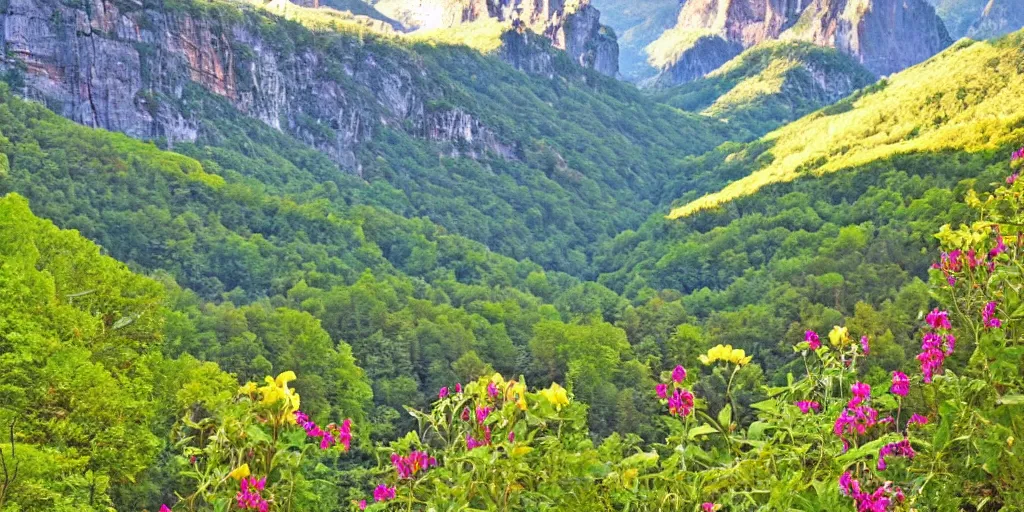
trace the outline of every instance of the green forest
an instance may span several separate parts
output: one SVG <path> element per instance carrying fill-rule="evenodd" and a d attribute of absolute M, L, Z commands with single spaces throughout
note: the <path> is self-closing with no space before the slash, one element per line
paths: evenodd
<path fill-rule="evenodd" d="M 807 43 L 778 42 L 754 47 L 701 80 L 651 91 L 583 67 L 557 48 L 543 51 L 553 73 L 526 73 L 493 54 L 449 41 L 379 34 L 306 8 L 285 19 L 253 3 L 224 0 L 112 0 L 100 5 L 156 23 L 178 15 L 202 21 L 232 49 L 238 76 L 265 65 L 258 51 L 318 56 L 338 89 L 350 92 L 378 122 L 353 150 L 359 169 L 348 169 L 323 148 L 343 130 L 302 113 L 274 124 L 250 114 L 194 76 L 178 97 L 142 93 L 151 109 L 182 108 L 198 126 L 194 140 L 139 137 L 73 122 L 57 104 L 32 95 L 41 67 L 8 46 L 0 84 L 0 511 L 224 511 L 717 510 L 1018 511 L 1024 492 L 1024 182 L 1024 30 L 988 42 L 963 39 L 922 64 L 878 80 L 849 55 Z M 359 65 L 406 75 L 426 117 L 466 113 L 500 139 L 504 154 L 472 140 L 431 139 L 412 119 L 393 124 L 362 79 Z M 95 12 L 71 0 L 54 0 L 58 13 Z M 156 83 L 177 70 L 143 68 Z M 143 55 L 165 52 L 149 41 L 134 44 Z M 354 14 L 383 15 L 355 0 Z M 4 5 L 11 28 L 17 6 Z"/>

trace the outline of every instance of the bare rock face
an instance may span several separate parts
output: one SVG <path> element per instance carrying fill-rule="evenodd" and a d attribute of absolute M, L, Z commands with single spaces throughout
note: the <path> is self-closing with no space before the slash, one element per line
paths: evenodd
<path fill-rule="evenodd" d="M 141 0 L 88 0 L 74 8 L 61 0 L 9 0 L 0 17 L 0 42 L 3 46 L 0 70 L 21 75 L 23 85 L 17 93 L 42 102 L 60 114 L 82 124 L 122 132 L 137 138 L 164 138 L 170 143 L 195 140 L 201 135 L 202 125 L 194 116 L 188 91 L 198 88 L 222 98 L 242 113 L 287 133 L 326 153 L 342 167 L 357 173 L 356 149 L 371 138 L 380 125 L 394 126 L 426 139 L 453 142 L 475 155 L 490 151 L 510 157 L 516 153 L 469 113 L 453 108 L 438 111 L 426 107 L 442 93 L 419 85 L 425 72 L 415 59 L 398 52 L 378 52 L 358 38 L 330 35 L 330 44 L 296 46 L 267 38 L 258 26 L 243 16 L 196 16 L 185 10 L 144 9 Z"/>
<path fill-rule="evenodd" d="M 1014 0 L 989 0 L 984 9 L 981 16 L 971 27 L 966 35 L 974 39 L 988 39 L 998 37 L 1024 28 L 1024 6 Z"/>
<path fill-rule="evenodd" d="M 733 56 L 745 49 L 766 41 L 775 40 L 807 41 L 821 46 L 832 47 L 852 56 L 876 75 L 891 74 L 927 59 L 953 42 L 930 4 L 923 0 L 688 0 L 680 13 L 677 25 L 671 32 L 680 40 L 687 41 L 688 46 L 678 51 L 674 59 L 662 66 L 661 85 L 695 79 L 694 74 L 722 58 L 725 47 L 722 42 L 707 40 L 713 36 L 732 44 Z M 679 65 L 690 72 L 679 72 Z M 703 39 L 702 45 L 691 43 Z M 665 51 L 663 40 L 661 51 Z M 657 41 L 651 48 L 659 46 Z"/>
<path fill-rule="evenodd" d="M 386 0 L 375 5 L 381 12 L 414 28 L 427 30 L 448 28 L 484 20 L 494 20 L 508 25 L 508 31 L 522 32 L 530 31 L 548 38 L 551 46 L 566 52 L 571 59 L 583 67 L 594 69 L 611 77 L 618 73 L 618 44 L 614 33 L 600 23 L 600 12 L 590 4 L 590 0 Z M 504 47 L 500 53 L 507 61 L 523 70 L 534 70 L 542 74 L 550 74 L 551 68 L 544 63 L 551 58 L 541 54 L 545 50 L 532 41 L 527 44 L 520 38 L 505 36 L 502 42 L 512 42 L 512 48 Z"/>

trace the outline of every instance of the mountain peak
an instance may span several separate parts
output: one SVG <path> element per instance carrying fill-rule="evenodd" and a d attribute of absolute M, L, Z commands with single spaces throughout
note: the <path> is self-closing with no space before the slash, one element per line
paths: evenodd
<path fill-rule="evenodd" d="M 677 25 L 648 48 L 651 62 L 663 72 L 659 83 L 665 85 L 693 80 L 713 70 L 745 49 L 766 41 L 779 39 L 810 42 L 822 46 L 835 48 L 855 58 L 876 75 L 892 74 L 928 58 L 953 42 L 932 6 L 923 0 L 745 0 L 689 0 L 680 12 Z M 688 71 L 680 74 L 679 67 Z"/>

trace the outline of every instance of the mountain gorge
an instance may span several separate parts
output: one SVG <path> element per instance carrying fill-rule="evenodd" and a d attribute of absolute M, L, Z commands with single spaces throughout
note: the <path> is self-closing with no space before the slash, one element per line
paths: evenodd
<path fill-rule="evenodd" d="M 686 2 L 678 18 L 678 23 L 648 47 L 651 63 L 661 70 L 657 84 L 671 85 L 694 80 L 711 72 L 745 49 L 766 41 L 777 40 L 804 41 L 836 49 L 852 57 L 877 75 L 886 75 L 898 71 L 927 59 L 952 42 L 943 24 L 925 0 L 871 0 L 867 2 L 847 2 L 843 0 L 817 0 L 806 3 L 775 0 L 691 0 Z"/>

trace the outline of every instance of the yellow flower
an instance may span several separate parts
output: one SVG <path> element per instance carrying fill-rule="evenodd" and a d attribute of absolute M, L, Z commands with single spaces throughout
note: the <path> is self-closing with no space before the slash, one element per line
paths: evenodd
<path fill-rule="evenodd" d="M 288 383 L 297 379 L 294 371 L 287 371 L 278 375 L 276 379 L 268 376 L 265 379 L 266 385 L 259 388 L 262 398 L 261 403 L 264 405 L 274 405 L 280 402 L 284 405 L 283 418 L 285 422 L 294 424 L 296 420 L 293 413 L 300 408 L 300 397 L 298 393 L 288 387 Z"/>
<path fill-rule="evenodd" d="M 846 327 L 835 326 L 829 334 L 829 339 L 832 345 L 838 347 L 842 347 L 849 344 L 851 341 L 848 331 Z"/>
<path fill-rule="evenodd" d="M 723 361 L 741 366 L 748 364 L 752 360 L 752 356 L 746 356 L 744 349 L 735 349 L 730 345 L 718 345 L 708 350 L 707 354 L 699 356 L 699 359 L 703 364 L 708 365 L 718 361 Z"/>
<path fill-rule="evenodd" d="M 525 398 L 526 392 L 526 387 L 525 385 L 514 380 L 511 380 L 506 390 L 505 397 L 505 401 L 515 401 L 516 404 L 520 409 L 525 411 L 527 408 L 527 403 Z"/>
<path fill-rule="evenodd" d="M 257 387 L 256 383 L 252 382 L 248 382 L 243 386 L 239 388 L 238 394 L 243 395 L 252 395 L 257 391 Z"/>
<path fill-rule="evenodd" d="M 560 410 L 563 405 L 568 405 L 569 403 L 566 390 L 557 383 L 553 383 L 550 387 L 539 392 L 542 396 L 555 406 L 557 410 Z"/>
<path fill-rule="evenodd" d="M 250 469 L 247 463 L 240 466 L 229 473 L 227 476 L 236 480 L 240 480 L 249 476 L 250 476 Z"/>

